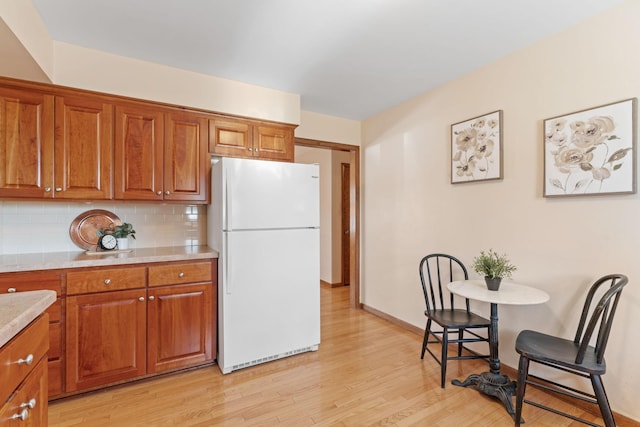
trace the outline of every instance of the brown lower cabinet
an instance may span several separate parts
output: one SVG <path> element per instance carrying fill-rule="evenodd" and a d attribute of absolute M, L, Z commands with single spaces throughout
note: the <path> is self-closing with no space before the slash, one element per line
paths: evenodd
<path fill-rule="evenodd" d="M 67 277 L 66 324 L 66 392 L 71 393 L 123 382 L 148 375 L 211 362 L 214 358 L 214 337 L 215 323 L 212 282 L 215 276 L 215 263 L 200 260 L 196 262 L 179 262 L 141 267 L 94 269 L 69 273 Z M 166 283 L 194 282 L 183 284 L 156 286 L 146 283 L 146 277 L 154 277 L 156 270 L 173 273 L 175 277 L 163 276 Z"/>
<path fill-rule="evenodd" d="M 54 290 L 58 296 L 56 302 L 47 309 L 49 321 L 49 336 L 48 367 L 48 380 L 49 397 L 58 396 L 62 391 L 62 365 L 64 358 L 62 338 L 62 332 L 64 328 L 63 308 L 64 304 L 63 289 L 63 272 L 59 270 L 48 270 L 44 271 L 19 272 L 0 274 L 0 293 L 9 293 L 40 290 Z"/>
<path fill-rule="evenodd" d="M 53 399 L 153 375 L 159 373 L 214 363 L 216 351 L 216 299 L 217 259 L 199 259 L 194 260 L 69 269 L 7 273 L 0 274 L 0 292 L 17 292 L 44 289 L 56 290 L 59 299 L 47 310 L 49 351 L 43 362 L 48 378 L 48 398 Z"/>
<path fill-rule="evenodd" d="M 31 426 L 38 427 L 48 425 L 48 405 L 47 401 L 48 389 L 47 385 L 48 377 L 47 372 L 48 328 L 48 315 L 45 313 L 36 319 L 0 349 L 0 376 L 2 380 L 0 388 L 0 426 Z"/>

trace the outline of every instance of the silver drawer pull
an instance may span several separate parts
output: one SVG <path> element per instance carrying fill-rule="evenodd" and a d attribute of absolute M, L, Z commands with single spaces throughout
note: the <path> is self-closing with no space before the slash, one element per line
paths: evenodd
<path fill-rule="evenodd" d="M 138 298 L 138 300 L 142 302 L 143 300 L 144 302 L 145 298 L 141 296 L 141 297 Z"/>
<path fill-rule="evenodd" d="M 34 359 L 34 358 L 33 354 L 28 354 L 26 358 L 22 359 L 22 358 L 18 360 L 17 364 L 23 364 L 30 365 L 33 363 Z"/>
<path fill-rule="evenodd" d="M 25 408 L 34 409 L 37 403 L 35 398 L 33 398 L 26 402 L 22 403 L 20 406 L 21 408 Z"/>
<path fill-rule="evenodd" d="M 11 419 L 16 420 L 14 419 L 18 419 L 24 421 L 28 418 L 29 414 L 29 413 L 28 409 L 24 408 L 20 413 L 12 415 Z"/>
<path fill-rule="evenodd" d="M 149 296 L 148 299 L 151 301 L 155 300 L 155 296 L 151 295 L 153 296 Z"/>
<path fill-rule="evenodd" d="M 104 282 L 105 285 L 110 285 L 111 283 L 111 279 L 105 279 Z"/>
<path fill-rule="evenodd" d="M 14 293 L 16 292 L 16 288 L 8 288 L 7 292 L 10 293 Z"/>
<path fill-rule="evenodd" d="M 183 273 L 185 272 L 180 272 L 178 275 L 179 278 L 183 278 L 185 274 Z"/>

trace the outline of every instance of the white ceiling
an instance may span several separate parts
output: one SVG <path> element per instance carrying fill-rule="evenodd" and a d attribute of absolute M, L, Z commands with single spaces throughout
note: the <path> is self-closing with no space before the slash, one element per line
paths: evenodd
<path fill-rule="evenodd" d="M 52 38 L 56 40 L 189 70 L 299 94 L 303 110 L 361 120 L 553 34 L 622 2 L 621 0 L 92 0 L 32 0 Z"/>

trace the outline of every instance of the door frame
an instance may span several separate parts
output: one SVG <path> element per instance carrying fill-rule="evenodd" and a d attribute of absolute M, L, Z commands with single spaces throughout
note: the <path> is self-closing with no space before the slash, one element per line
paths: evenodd
<path fill-rule="evenodd" d="M 350 205 L 349 225 L 350 239 L 350 308 L 363 309 L 360 300 L 360 146 L 295 137 L 294 140 L 295 145 L 308 147 L 350 152 L 350 189 L 349 193 Z"/>

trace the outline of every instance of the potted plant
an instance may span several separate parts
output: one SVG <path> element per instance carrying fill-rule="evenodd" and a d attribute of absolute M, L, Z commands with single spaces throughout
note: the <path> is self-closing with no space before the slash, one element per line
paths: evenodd
<path fill-rule="evenodd" d="M 491 249 L 487 252 L 481 251 L 479 256 L 474 258 L 472 268 L 478 273 L 483 274 L 488 290 L 498 290 L 502 279 L 505 278 L 510 278 L 512 274 L 516 269 L 505 254 L 500 255 Z"/>
<path fill-rule="evenodd" d="M 113 235 L 116 239 L 118 249 L 128 249 L 128 235 L 135 239 L 135 234 L 136 232 L 133 228 L 132 224 L 124 222 L 126 223 L 119 225 L 112 226 L 106 229 L 98 229 L 97 232 L 98 237 L 105 236 L 103 235 L 109 234 Z"/>
<path fill-rule="evenodd" d="M 128 249 L 128 235 L 135 239 L 135 231 L 131 223 L 124 223 L 113 227 L 113 233 L 117 240 L 118 244 L 118 249 Z"/>

